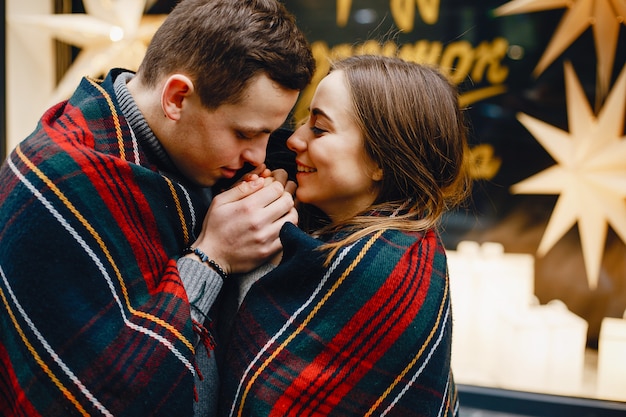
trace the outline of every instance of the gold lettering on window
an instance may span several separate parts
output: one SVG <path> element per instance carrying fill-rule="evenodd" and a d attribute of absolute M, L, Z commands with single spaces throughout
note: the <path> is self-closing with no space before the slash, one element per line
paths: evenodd
<path fill-rule="evenodd" d="M 484 179 L 489 180 L 493 179 L 498 172 L 502 163 L 501 159 L 495 156 L 493 146 L 489 144 L 480 144 L 470 149 L 469 157 L 470 159 L 470 174 L 473 179 Z"/>
<path fill-rule="evenodd" d="M 413 29 L 415 14 L 415 7 L 414 0 L 390 0 L 390 5 L 391 13 L 395 22 L 399 29 L 405 32 L 409 32 Z"/>
<path fill-rule="evenodd" d="M 440 4 L 440 0 L 390 0 L 389 4 L 392 16 L 397 27 L 404 32 L 411 32 L 414 27 L 415 15 L 416 7 L 423 22 L 430 25 L 436 24 L 439 18 Z M 345 27 L 349 19 L 352 6 L 352 0 L 337 0 L 336 5 L 336 23 L 338 27 Z"/>
<path fill-rule="evenodd" d="M 435 41 L 420 40 L 413 43 L 398 45 L 392 41 L 388 41 L 382 44 L 374 40 L 370 40 L 358 45 L 343 43 L 330 48 L 325 41 L 317 41 L 312 43 L 312 51 L 318 65 L 311 84 L 302 93 L 295 111 L 296 117 L 305 117 L 307 112 L 307 106 L 319 81 L 328 71 L 330 67 L 329 61 L 362 54 L 373 54 L 387 56 L 397 56 L 408 61 L 437 65 L 443 73 L 448 75 L 453 83 L 460 84 L 469 79 L 474 86 L 485 82 L 489 84 L 461 94 L 460 101 L 461 106 L 465 107 L 475 102 L 503 93 L 507 89 L 504 85 L 509 73 L 508 68 L 502 64 L 508 47 L 508 42 L 503 38 L 496 38 L 491 41 L 483 41 L 476 48 L 466 41 L 453 42 L 445 46 L 441 42 Z"/>

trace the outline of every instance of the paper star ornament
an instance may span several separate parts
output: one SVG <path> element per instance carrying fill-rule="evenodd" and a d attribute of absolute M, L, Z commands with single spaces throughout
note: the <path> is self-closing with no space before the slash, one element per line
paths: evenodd
<path fill-rule="evenodd" d="M 99 77 L 113 67 L 119 67 L 136 70 L 144 55 L 148 43 L 167 15 L 143 15 L 144 11 L 149 0 L 83 0 L 86 13 L 42 15 L 17 15 L 10 18 L 10 22 L 25 25 L 30 25 L 40 30 L 47 30 L 53 38 L 80 48 L 80 52 L 57 86 L 50 99 L 51 103 L 67 98 L 76 88 L 82 77 L 87 76 Z"/>
<path fill-rule="evenodd" d="M 548 10 L 551 9 L 564 8 L 568 9 L 565 13 L 545 52 L 534 70 L 534 75 L 538 76 L 582 34 L 588 28 L 592 26 L 597 59 L 598 77 L 598 92 L 601 97 L 605 97 L 609 89 L 618 41 L 620 26 L 626 23 L 626 0 L 513 0 L 499 7 L 494 10 L 495 15 L 499 16 Z"/>
<path fill-rule="evenodd" d="M 518 194 L 560 194 L 539 246 L 538 255 L 544 256 L 569 229 L 578 223 L 583 256 L 589 286 L 593 289 L 597 287 L 608 224 L 610 224 L 622 241 L 626 242 L 626 137 L 623 132 L 626 106 L 626 66 L 622 71 L 599 114 L 595 117 L 571 65 L 566 62 L 565 67 L 566 99 L 569 133 L 524 114 L 518 114 L 518 119 L 555 160 L 557 164 L 512 186 L 512 192 Z"/>

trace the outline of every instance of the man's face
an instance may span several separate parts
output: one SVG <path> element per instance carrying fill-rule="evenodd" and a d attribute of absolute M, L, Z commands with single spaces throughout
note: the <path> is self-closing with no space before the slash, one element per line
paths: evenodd
<path fill-rule="evenodd" d="M 175 135 L 168 140 L 167 152 L 178 169 L 189 179 L 202 186 L 212 186 L 220 179 L 233 177 L 246 162 L 256 166 L 264 162 L 266 154 L 266 149 L 271 132 L 282 126 L 298 97 L 298 91 L 286 89 L 263 74 L 252 79 L 238 103 L 234 104 L 225 104 L 210 110 L 202 106 L 198 95 L 194 94 L 186 97 L 180 120 L 178 120 Z"/>

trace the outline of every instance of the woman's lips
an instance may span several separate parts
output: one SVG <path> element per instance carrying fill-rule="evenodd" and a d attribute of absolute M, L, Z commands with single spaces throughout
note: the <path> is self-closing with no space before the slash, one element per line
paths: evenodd
<path fill-rule="evenodd" d="M 296 162 L 297 166 L 296 165 L 297 173 L 310 173 L 318 171 L 314 168 L 306 165 L 299 162 Z"/>

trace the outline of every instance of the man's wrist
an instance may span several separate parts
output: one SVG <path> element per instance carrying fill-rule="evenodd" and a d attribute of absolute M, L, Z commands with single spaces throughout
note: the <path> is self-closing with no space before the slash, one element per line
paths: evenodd
<path fill-rule="evenodd" d="M 198 257 L 201 262 L 205 263 L 214 270 L 225 280 L 228 278 L 228 273 L 214 260 L 210 258 L 210 257 L 197 247 L 189 246 L 184 250 L 184 254 L 192 254 Z"/>

